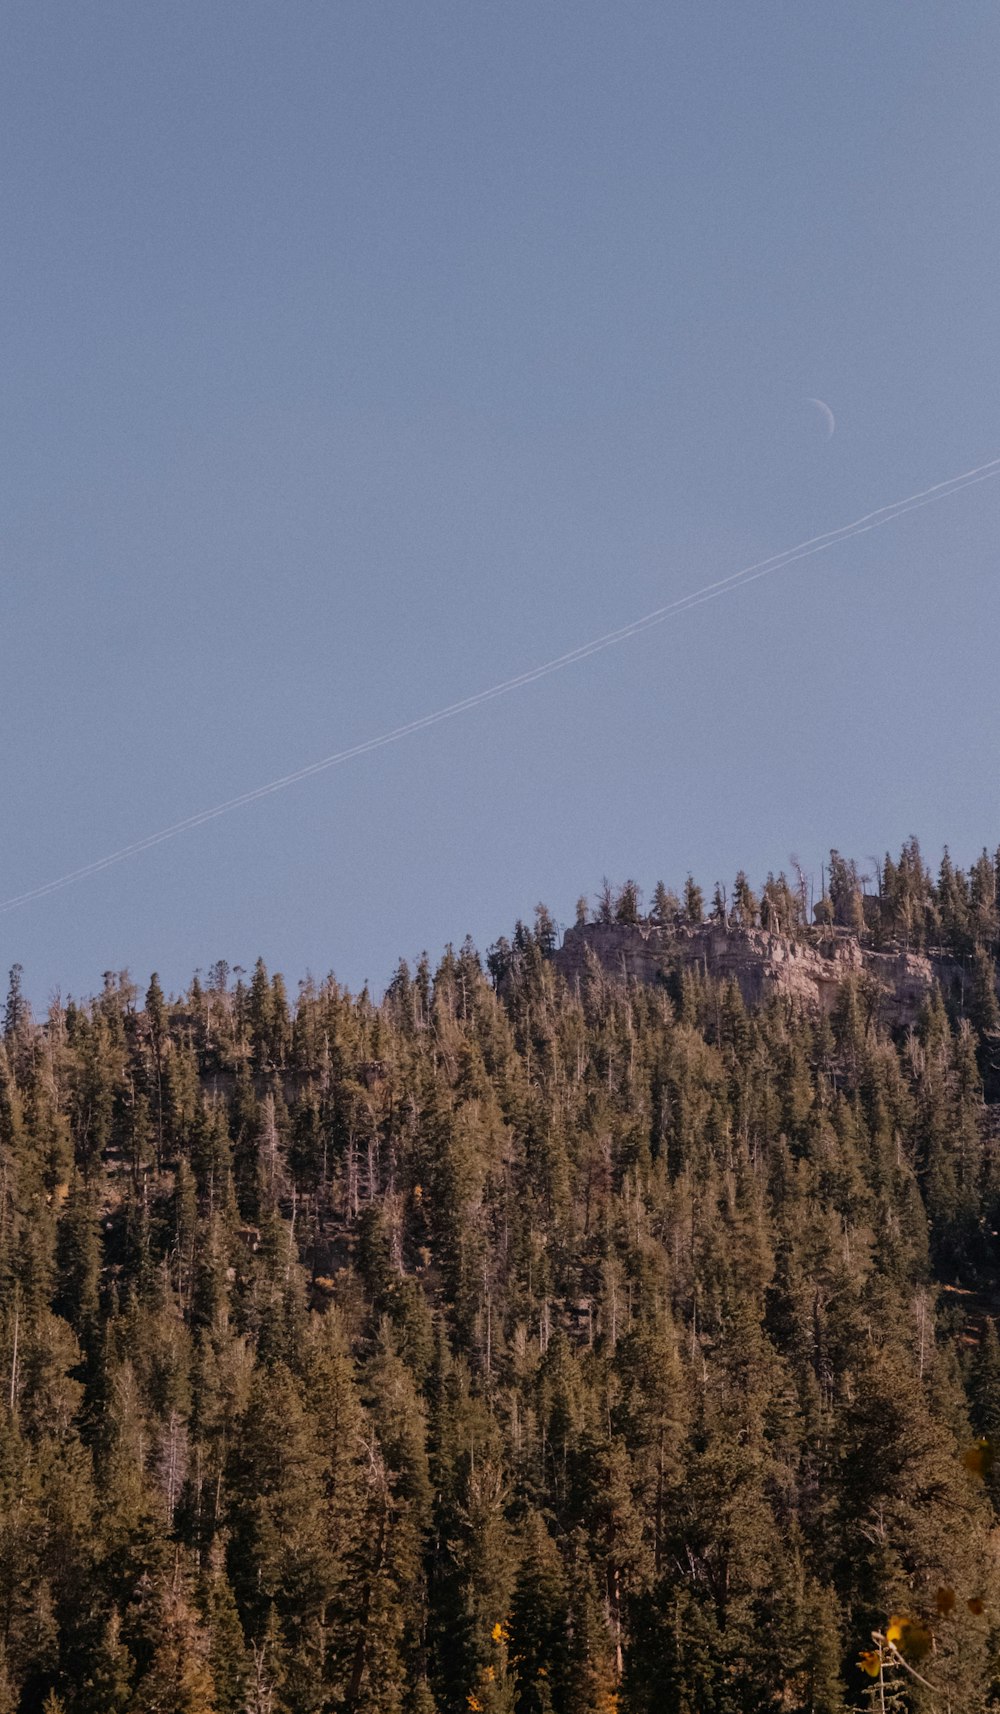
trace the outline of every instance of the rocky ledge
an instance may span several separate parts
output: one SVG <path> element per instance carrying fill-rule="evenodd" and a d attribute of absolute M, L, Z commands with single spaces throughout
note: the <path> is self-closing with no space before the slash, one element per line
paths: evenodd
<path fill-rule="evenodd" d="M 869 950 L 851 932 L 837 929 L 802 942 L 756 928 L 748 929 L 713 922 L 697 926 L 660 927 L 654 924 L 583 924 L 568 929 L 561 947 L 553 955 L 554 963 L 571 985 L 584 979 L 593 960 L 605 977 L 625 983 L 655 984 L 678 968 L 699 967 L 709 978 L 736 982 L 747 1006 L 757 1006 L 780 994 L 828 1013 L 833 1007 L 847 977 L 867 977 L 866 990 L 878 1006 L 880 1018 L 892 1028 L 906 1027 L 917 1020 L 923 1000 L 940 984 L 946 995 L 960 999 L 966 979 L 960 963 L 950 957 L 902 951 L 880 952 Z"/>

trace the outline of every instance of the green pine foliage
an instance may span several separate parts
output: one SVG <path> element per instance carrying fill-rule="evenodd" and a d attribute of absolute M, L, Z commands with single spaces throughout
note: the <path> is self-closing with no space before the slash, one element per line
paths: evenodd
<path fill-rule="evenodd" d="M 396 973 L 381 1004 L 327 981 L 301 984 L 296 1001 L 259 960 L 247 979 L 220 962 L 177 997 L 109 972 L 99 995 L 33 1019 L 15 966 L 0 1039 L 0 1711 L 4 1714 L 334 1714 L 840 1714 L 875 1707 L 1000 1710 L 1000 1459 L 1000 1152 L 997 862 L 986 850 L 966 874 L 946 854 L 934 879 L 912 839 L 870 879 L 834 851 L 812 927 L 802 874 L 717 890 L 711 933 L 865 937 L 876 950 L 939 952 L 953 975 L 910 1030 L 891 1034 L 862 979 L 846 978 L 828 1017 L 779 1001 L 756 1007 L 694 968 L 642 989 L 591 973 L 571 990 L 552 963 L 559 930 L 544 906 L 481 960 L 470 942 Z M 691 876 L 677 893 L 657 883 L 647 919 L 634 881 L 577 909 L 584 931 L 693 934 L 705 919 L 704 894 Z"/>

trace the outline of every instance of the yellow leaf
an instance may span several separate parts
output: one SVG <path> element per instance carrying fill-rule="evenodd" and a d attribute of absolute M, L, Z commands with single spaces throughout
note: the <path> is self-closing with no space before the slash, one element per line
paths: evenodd
<path fill-rule="evenodd" d="M 881 1667 L 881 1655 L 876 1651 L 863 1651 L 859 1658 L 858 1664 L 861 1670 L 873 1678 L 878 1677 Z"/>
<path fill-rule="evenodd" d="M 887 1642 L 898 1650 L 901 1655 L 910 1660 L 920 1660 L 930 1652 L 933 1646 L 933 1636 L 929 1628 L 918 1618 L 911 1615 L 902 1614 L 892 1616 L 886 1635 Z"/>
<path fill-rule="evenodd" d="M 981 1479 L 989 1473 L 994 1460 L 994 1449 L 990 1440 L 984 1437 L 976 1441 L 974 1445 L 966 1450 L 962 1457 L 962 1464 L 969 1473 Z"/>

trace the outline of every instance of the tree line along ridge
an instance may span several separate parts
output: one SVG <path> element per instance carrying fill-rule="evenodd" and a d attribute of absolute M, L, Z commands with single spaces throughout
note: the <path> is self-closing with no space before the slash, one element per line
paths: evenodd
<path fill-rule="evenodd" d="M 908 1028 L 888 1028 L 849 977 L 827 1010 L 775 996 L 758 1006 L 693 965 L 645 987 L 615 981 L 596 966 L 571 984 L 558 969 L 556 924 L 544 908 L 481 958 L 471 942 L 398 970 L 380 1002 L 328 979 L 288 990 L 259 960 L 249 979 L 220 962 L 175 998 L 110 972 L 93 1000 L 56 1002 L 35 1022 L 13 969 L 0 1044 L 0 1714 L 327 1714 L 720 1714 L 1000 1708 L 999 1481 L 992 1454 L 1000 1433 L 1000 1108 L 990 1097 L 997 1036 L 998 863 L 986 853 L 965 873 L 946 856 L 932 878 L 913 839 L 868 882 L 836 852 L 813 900 L 800 874 L 704 899 L 693 879 L 678 896 L 659 885 L 644 916 L 637 887 L 606 888 L 577 921 L 696 926 L 707 919 L 802 940 L 839 931 L 877 948 L 947 953 L 981 974 L 974 1006 L 932 987 Z"/>

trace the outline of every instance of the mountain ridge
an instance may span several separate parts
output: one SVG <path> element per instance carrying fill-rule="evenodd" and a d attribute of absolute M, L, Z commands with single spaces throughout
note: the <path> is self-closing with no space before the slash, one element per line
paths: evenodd
<path fill-rule="evenodd" d="M 736 982 L 745 1005 L 754 1007 L 780 995 L 831 1014 L 846 981 L 862 980 L 870 1006 L 890 1029 L 916 1024 L 922 1007 L 937 987 L 960 1012 L 971 989 L 971 975 L 964 962 L 947 952 L 922 952 L 904 949 L 878 950 L 865 946 L 860 935 L 844 928 L 813 931 L 809 939 L 776 933 L 766 929 L 711 921 L 697 925 L 679 923 L 664 926 L 648 921 L 632 923 L 578 923 L 568 928 L 562 943 L 553 953 L 553 963 L 572 986 L 581 982 L 595 964 L 606 978 L 649 985 L 665 982 L 677 970 L 698 969 L 711 979 Z"/>

